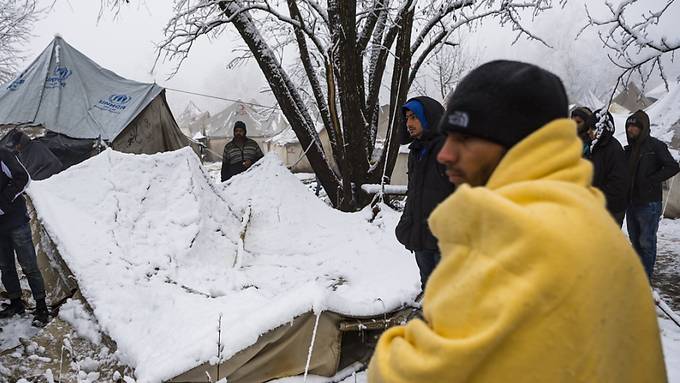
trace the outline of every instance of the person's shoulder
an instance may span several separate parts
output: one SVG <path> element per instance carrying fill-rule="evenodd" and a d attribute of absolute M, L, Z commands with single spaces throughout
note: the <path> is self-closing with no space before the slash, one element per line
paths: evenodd
<path fill-rule="evenodd" d="M 667 147 L 667 144 L 659 139 L 655 137 L 651 136 L 649 136 L 650 143 L 651 143 L 656 146 L 660 146 Z"/>

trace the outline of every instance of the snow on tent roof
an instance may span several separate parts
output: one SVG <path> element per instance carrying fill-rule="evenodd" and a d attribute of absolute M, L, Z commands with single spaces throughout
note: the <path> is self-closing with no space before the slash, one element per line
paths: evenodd
<path fill-rule="evenodd" d="M 645 93 L 646 97 L 656 100 L 663 98 L 669 91 L 678 86 L 678 82 L 671 82 L 667 85 L 669 85 L 669 89 L 666 88 L 666 84 L 662 83 Z"/>
<path fill-rule="evenodd" d="M 670 91 L 645 110 L 650 117 L 651 131 L 652 135 L 668 143 L 672 139 L 674 132 L 674 128 L 680 128 L 680 86 L 676 84 L 670 86 Z"/>
<path fill-rule="evenodd" d="M 139 382 L 161 382 L 213 359 L 218 315 L 222 315 L 222 328 L 229 331 L 222 338 L 224 359 L 255 343 L 260 335 L 312 310 L 319 312 L 326 310 L 348 315 L 373 315 L 385 313 L 414 298 L 419 286 L 417 268 L 411 255 L 394 240 L 393 233 L 399 214 L 386 210 L 372 223 L 367 222 L 369 211 L 347 214 L 328 207 L 304 187 L 273 155 L 268 155 L 248 171 L 223 184 L 214 185 L 192 151 L 188 148 L 152 155 L 131 155 L 108 150 L 45 181 L 32 182 L 28 191 L 40 222 L 75 278 L 103 331 L 116 342 L 122 361 L 134 368 Z M 244 241 L 241 268 L 233 268 L 244 216 L 250 216 Z"/>
<path fill-rule="evenodd" d="M 2 123 L 40 123 L 50 130 L 77 139 L 94 139 L 100 137 L 111 142 L 163 89 L 155 84 L 141 83 L 123 78 L 97 64 L 57 36 L 37 58 L 13 80 L 0 88 L 0 114 Z"/>

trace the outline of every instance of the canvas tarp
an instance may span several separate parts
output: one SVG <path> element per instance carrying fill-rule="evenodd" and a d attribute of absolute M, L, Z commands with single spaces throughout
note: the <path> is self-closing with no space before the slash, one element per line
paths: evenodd
<path fill-rule="evenodd" d="M 68 44 L 61 37 L 55 37 L 45 50 L 18 76 L 0 89 L 0 122 L 9 123 L 40 123 L 52 131 L 74 138 L 113 140 L 136 118 L 145 107 L 161 93 L 162 88 L 154 84 L 141 83 L 123 78 L 97 64 Z"/>
<path fill-rule="evenodd" d="M 164 89 L 155 84 L 142 83 L 126 79 L 98 65 L 59 37 L 55 37 L 45 50 L 22 72 L 13 80 L 0 88 L 0 124 L 33 130 L 38 127 L 43 131 L 39 134 L 29 134 L 47 146 L 67 168 L 101 152 L 108 145 L 119 151 L 140 154 L 151 154 L 191 146 L 197 153 L 198 147 L 182 134 L 168 106 Z"/>
<path fill-rule="evenodd" d="M 289 323 L 278 327 L 261 335 L 255 343 L 219 364 L 204 363 L 170 380 L 175 383 L 205 382 L 208 375 L 213 378 L 227 378 L 229 382 L 242 383 L 259 383 L 282 377 L 300 375 L 305 372 L 310 345 L 314 342 L 308 372 L 315 375 L 332 376 L 339 370 L 357 361 L 366 362 L 370 356 L 376 340 L 380 332 L 391 325 L 403 322 L 403 314 L 414 309 L 406 309 L 391 315 L 385 314 L 378 317 L 349 317 L 326 311 L 319 315 L 315 331 L 317 316 L 311 312 L 298 316 Z M 79 292 L 77 280 L 62 258 L 57 247 L 41 223 L 31 202 L 27 195 L 27 202 L 39 267 L 44 278 L 48 302 L 55 307 L 70 298 L 80 299 L 88 309 L 90 307 Z M 364 331 L 363 321 L 367 321 L 371 324 L 383 323 L 386 325 L 378 330 L 372 329 Z M 47 327 L 46 331 L 55 331 L 54 339 L 58 339 L 63 326 L 56 325 Z M 116 349 L 115 343 L 103 333 L 105 342 L 112 352 Z M 342 330 L 343 323 L 356 324 L 354 330 Z M 229 337 L 229 329 L 223 329 L 222 337 Z"/>
<path fill-rule="evenodd" d="M 154 100 L 150 102 L 142 112 L 116 137 L 110 146 L 115 150 L 127 153 L 142 154 L 153 154 L 159 152 L 175 150 L 189 145 L 190 142 L 187 137 L 182 134 L 173 117 L 168 106 L 165 96 L 165 90 L 163 90 Z"/>
<path fill-rule="evenodd" d="M 303 374 L 307 365 L 308 352 L 314 338 L 308 373 L 316 375 L 332 376 L 341 368 L 345 367 L 356 361 L 367 361 L 378 335 L 375 331 L 366 331 L 357 337 L 341 329 L 343 320 L 354 322 L 368 319 L 371 323 L 386 318 L 352 318 L 329 312 L 324 312 L 319 315 L 315 333 L 315 324 L 317 317 L 314 313 L 309 312 L 296 318 L 291 322 L 261 335 L 255 343 L 219 364 L 204 363 L 170 380 L 174 383 L 205 382 L 208 375 L 213 378 L 227 378 L 229 382 L 240 383 L 256 383 L 268 381 L 272 379 Z M 29 198 L 27 198 L 31 220 L 31 228 L 38 258 L 38 263 L 45 282 L 48 301 L 53 307 L 71 298 L 79 299 L 89 308 L 87 303 L 80 293 L 76 279 L 61 258 L 56 246 L 39 220 Z M 115 351 L 115 343 L 103 333 L 105 342 L 112 352 Z M 62 326 L 49 326 L 46 331 L 63 332 Z M 229 329 L 223 329 L 222 337 L 229 337 Z"/>

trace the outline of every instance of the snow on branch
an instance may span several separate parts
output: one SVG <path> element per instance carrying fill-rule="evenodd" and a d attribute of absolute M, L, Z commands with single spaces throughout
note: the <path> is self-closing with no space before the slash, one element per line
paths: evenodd
<path fill-rule="evenodd" d="M 225 26 L 231 23 L 235 17 L 244 12 L 254 14 L 258 11 L 262 13 L 262 18 L 257 20 L 262 26 L 262 30 L 269 33 L 273 39 L 277 40 L 287 33 L 282 31 L 282 26 L 289 26 L 304 33 L 307 39 L 311 41 L 317 52 L 323 55 L 325 53 L 327 44 L 322 40 L 324 34 L 314 30 L 318 20 L 323 20 L 323 14 L 316 10 L 317 4 L 312 1 L 305 1 L 313 11 L 306 9 L 307 13 L 305 16 L 306 22 L 302 23 L 282 13 L 277 4 L 273 6 L 269 0 L 253 0 L 235 1 L 213 0 L 175 0 L 174 13 L 164 29 L 165 39 L 158 46 L 158 53 L 157 62 L 162 54 L 165 59 L 177 60 L 177 64 L 171 76 L 177 73 L 181 65 L 188 55 L 195 41 L 203 36 L 214 37 L 223 32 Z M 226 17 L 219 5 L 225 3 L 238 4 L 238 9 L 232 16 Z M 281 48 L 296 40 L 293 38 L 288 38 L 279 43 Z M 119 4 L 121 0 L 110 0 Z"/>
<path fill-rule="evenodd" d="M 453 44 L 448 41 L 452 33 L 460 27 L 474 24 L 489 18 L 498 18 L 500 25 L 509 24 L 517 33 L 514 43 L 522 37 L 540 42 L 546 46 L 551 47 L 546 41 L 523 25 L 521 15 L 531 11 L 529 15 L 534 17 L 543 11 L 552 8 L 553 2 L 549 0 L 539 0 L 518 2 L 509 0 L 498 2 L 491 0 L 459 0 L 448 3 L 443 2 L 426 16 L 423 26 L 418 36 L 412 44 L 411 49 L 412 54 L 420 53 L 413 66 L 409 79 L 409 84 L 412 84 L 416 77 L 420 68 L 430 53 L 443 44 Z M 452 18 L 447 19 L 450 14 Z"/>
<path fill-rule="evenodd" d="M 606 1 L 607 15 L 601 18 L 593 16 L 590 10 L 586 4 L 587 24 L 582 28 L 581 33 L 588 28 L 596 28 L 600 39 L 606 48 L 611 51 L 608 55 L 611 62 L 622 70 L 614 90 L 621 84 L 625 84 L 635 72 L 641 77 L 643 90 L 652 75 L 656 72 L 660 75 L 668 88 L 666 71 L 664 64 L 667 57 L 673 63 L 675 52 L 680 49 L 680 35 L 669 30 L 677 25 L 671 19 L 671 14 L 680 12 L 680 0 L 665 0 L 663 4 L 654 9 L 650 9 L 650 3 L 637 0 L 621 0 L 616 6 L 610 1 Z"/>
<path fill-rule="evenodd" d="M 24 58 L 21 54 L 21 46 L 27 43 L 33 29 L 33 25 L 38 19 L 48 9 L 42 9 L 38 7 L 37 0 L 0 0 L 0 83 L 4 83 L 15 75 L 18 65 Z"/>

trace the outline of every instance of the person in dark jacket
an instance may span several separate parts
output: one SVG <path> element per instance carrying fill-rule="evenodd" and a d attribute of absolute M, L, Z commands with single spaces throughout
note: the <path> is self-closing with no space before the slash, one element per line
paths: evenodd
<path fill-rule="evenodd" d="M 234 132 L 234 139 L 225 145 L 222 162 L 221 173 L 221 181 L 223 182 L 235 175 L 243 172 L 248 169 L 251 165 L 264 156 L 257 142 L 247 137 L 246 138 L 247 131 L 245 123 L 241 121 L 237 121 L 234 125 L 233 134 Z"/>
<path fill-rule="evenodd" d="M 607 209 L 621 227 L 622 226 L 627 206 L 628 187 L 629 181 L 628 168 L 623 147 L 613 135 L 615 131 L 615 126 L 612 114 L 597 109 L 586 122 L 590 143 L 590 148 L 586 157 L 593 163 L 594 172 L 592 185 L 603 192 L 606 198 Z"/>
<path fill-rule="evenodd" d="M 674 176 L 680 169 L 677 162 L 672 157 L 666 144 L 655 138 L 650 136 L 650 121 L 648 116 L 643 110 L 638 110 L 626 119 L 626 131 L 628 144 L 625 148 L 625 152 L 631 180 L 627 216 L 627 227 L 630 239 L 634 247 L 641 259 L 650 280 L 651 280 L 656 257 L 656 235 L 660 218 L 662 214 L 662 182 Z"/>
<path fill-rule="evenodd" d="M 0 270 L 2 283 L 10 298 L 10 304 L 0 311 L 0 318 L 6 318 L 25 313 L 25 305 L 21 298 L 21 288 L 16 268 L 15 255 L 27 279 L 36 303 L 33 325 L 39 327 L 45 326 L 49 319 L 49 314 L 45 299 L 44 281 L 37 264 L 37 258 L 33 244 L 25 200 L 22 194 L 30 181 L 30 177 L 27 171 L 14 154 L 4 148 L 0 148 L 0 223 Z"/>
<path fill-rule="evenodd" d="M 395 231 L 398 240 L 409 250 L 414 251 L 421 278 L 421 286 L 424 291 L 427 280 L 438 262 L 440 257 L 436 238 L 432 234 L 427 223 L 427 219 L 436 206 L 454 191 L 454 186 L 448 180 L 444 167 L 435 160 L 444 142 L 444 136 L 439 133 L 436 128 L 444 111 L 443 106 L 434 99 L 422 96 L 411 99 L 401 108 L 404 114 L 405 122 L 402 131 L 402 144 L 410 143 L 408 161 L 408 187 L 406 203 L 403 213 Z"/>
<path fill-rule="evenodd" d="M 44 143 L 31 140 L 29 136 L 19 130 L 14 129 L 7 134 L 7 147 L 16 154 L 18 158 L 28 171 L 32 180 L 41 180 L 46 179 L 53 175 L 58 173 L 63 170 L 63 165 L 61 162 Z"/>
<path fill-rule="evenodd" d="M 588 133 L 588 122 L 591 120 L 593 113 L 590 108 L 586 107 L 578 107 L 573 109 L 571 113 L 571 118 L 577 125 L 577 134 L 581 139 L 583 143 L 583 156 L 586 157 L 590 154 L 590 147 L 591 141 L 590 137 Z"/>

